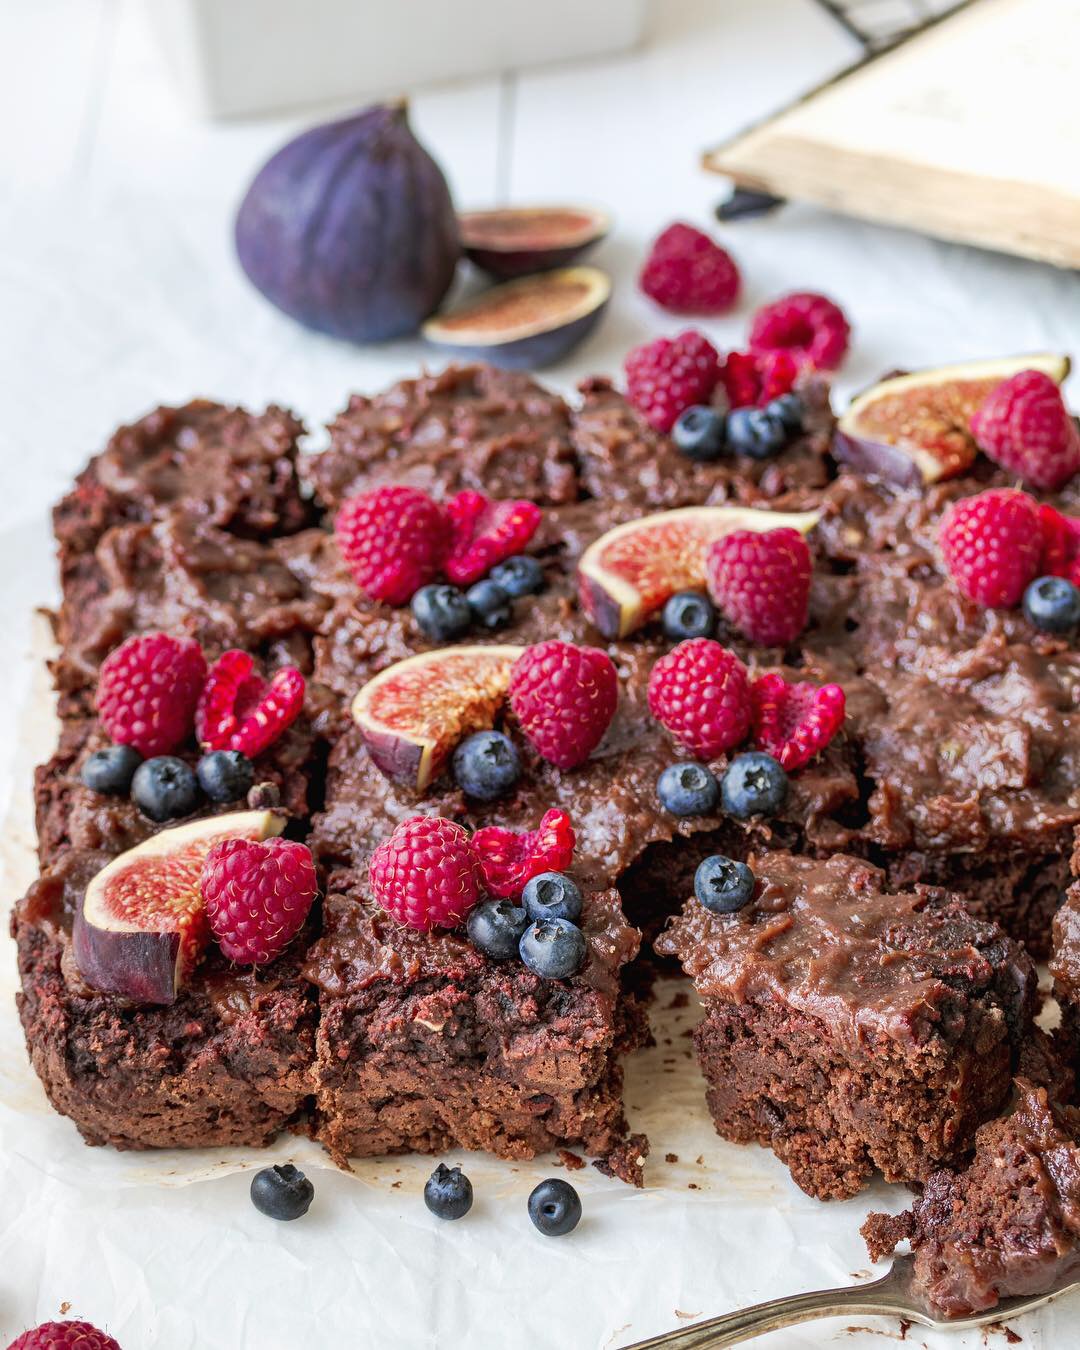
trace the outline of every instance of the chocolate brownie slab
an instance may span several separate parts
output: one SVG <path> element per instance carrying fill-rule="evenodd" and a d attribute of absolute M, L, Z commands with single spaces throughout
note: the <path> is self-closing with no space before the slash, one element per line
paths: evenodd
<path fill-rule="evenodd" d="M 71 923 L 90 879 L 110 860 L 106 854 L 70 850 L 42 875 L 14 911 L 11 928 L 17 943 L 22 992 L 16 997 L 31 1060 L 55 1109 L 73 1120 L 88 1143 L 127 1148 L 263 1145 L 298 1118 L 312 1089 L 316 1007 L 312 989 L 299 972 L 309 938 L 301 934 L 278 960 L 263 968 L 238 968 L 213 951 L 168 1007 L 134 1006 L 118 996 L 98 993 L 82 980 L 71 951 Z"/>
<path fill-rule="evenodd" d="M 717 1132 L 736 1143 L 757 1141 L 772 1148 L 804 1191 L 821 1199 L 854 1196 L 878 1169 L 890 1181 L 922 1182 L 938 1167 L 963 1155 L 976 1129 L 1004 1103 L 1035 1006 L 1036 976 L 1028 956 L 995 925 L 973 919 L 958 900 L 931 888 L 891 894 L 880 869 L 841 854 L 823 861 L 774 852 L 750 859 L 756 882 L 750 901 L 735 913 L 715 913 L 693 897 L 656 944 L 662 954 L 679 957 L 707 1010 L 694 1036 Z"/>
<path fill-rule="evenodd" d="M 902 1241 L 909 1241 L 914 1258 L 913 1288 L 939 1318 L 964 1318 L 993 1309 L 1001 1299 L 1048 1292 L 1061 1278 L 1080 1275 L 1080 1112 L 1054 1104 L 1046 1089 L 1018 1077 L 1010 1111 L 978 1129 L 973 1160 L 962 1170 L 933 1172 L 912 1208 L 899 1215 L 871 1214 L 862 1228 L 872 1260 L 879 1260 Z"/>
<path fill-rule="evenodd" d="M 197 399 L 180 407 L 161 407 L 131 425 L 120 428 L 76 480 L 75 487 L 56 505 L 53 521 L 60 552 L 62 580 L 66 583 L 69 565 L 93 550 L 106 530 L 120 523 L 151 520 L 172 506 L 178 506 L 211 524 L 247 538 L 293 532 L 309 522 L 310 509 L 300 495 L 297 471 L 297 440 L 304 428 L 289 412 L 273 406 L 260 414 Z"/>
<path fill-rule="evenodd" d="M 494 962 L 458 934 L 417 931 L 403 927 L 371 901 L 364 872 L 342 871 L 330 877 L 322 930 L 304 969 L 319 991 L 320 1014 L 317 1037 L 315 1134 L 337 1158 L 411 1151 L 440 1152 L 453 1147 L 481 1149 L 508 1158 L 527 1158 L 556 1146 L 576 1146 L 601 1157 L 614 1153 L 626 1179 L 640 1183 L 640 1161 L 626 1165 L 627 1126 L 622 1111 L 622 1057 L 645 1038 L 644 1012 L 622 989 L 620 971 L 637 954 L 639 935 L 625 921 L 614 891 L 587 893 L 581 924 L 589 949 L 584 967 L 568 980 L 543 980 L 518 961 Z M 638 1139 L 630 1153 L 645 1149 Z"/>

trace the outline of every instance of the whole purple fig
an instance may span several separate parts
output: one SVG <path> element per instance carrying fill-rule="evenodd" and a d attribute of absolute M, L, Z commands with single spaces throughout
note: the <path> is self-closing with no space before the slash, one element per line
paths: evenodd
<path fill-rule="evenodd" d="M 358 342 L 378 341 L 412 333 L 438 306 L 450 286 L 461 251 L 457 220 L 446 180 L 436 162 L 418 142 L 409 127 L 404 103 L 375 105 L 347 119 L 313 128 L 285 145 L 258 172 L 239 208 L 235 230 L 237 253 L 247 277 L 271 303 L 309 328 Z"/>

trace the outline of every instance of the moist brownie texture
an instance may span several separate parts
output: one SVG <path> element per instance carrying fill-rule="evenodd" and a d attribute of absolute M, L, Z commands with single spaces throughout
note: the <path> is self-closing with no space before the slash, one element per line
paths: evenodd
<path fill-rule="evenodd" d="M 963 1171 L 935 1171 L 911 1209 L 899 1215 L 871 1214 L 862 1230 L 872 1258 L 876 1261 L 907 1239 L 914 1255 L 914 1287 L 937 1317 L 960 1318 L 994 1309 L 1002 1298 L 1045 1293 L 1062 1277 L 1074 1277 L 1080 1270 L 1080 1114 L 1073 1108 L 1055 1106 L 1045 1088 L 1018 1078 L 1012 1110 L 978 1130 L 973 1160 Z"/>
<path fill-rule="evenodd" d="M 968 477 L 915 492 L 843 472 L 830 454 L 833 421 L 823 380 L 803 378 L 804 432 L 774 458 L 693 461 L 648 427 L 608 380 L 591 379 L 568 401 L 521 374 L 468 365 L 403 381 L 375 397 L 355 396 L 331 426 L 328 450 L 298 457 L 299 422 L 277 407 L 257 415 L 207 402 L 160 410 L 117 433 L 55 510 L 63 599 L 56 621 L 60 743 L 34 784 L 44 878 L 16 911 L 28 1045 L 53 1100 L 94 1140 L 141 1145 L 267 1138 L 278 1128 L 314 1128 L 335 1155 L 469 1145 L 516 1157 L 568 1141 L 608 1157 L 610 1168 L 635 1180 L 642 1150 L 621 1116 L 621 1057 L 644 1035 L 637 928 L 651 940 L 691 891 L 695 865 L 706 856 L 794 858 L 775 867 L 850 869 L 835 885 L 834 919 L 851 893 L 873 898 L 879 921 L 863 953 L 894 949 L 895 1014 L 864 1013 L 853 1045 L 840 1010 L 854 991 L 811 1009 L 795 996 L 737 1002 L 715 993 L 698 1042 L 713 1077 L 738 1054 L 749 1086 L 774 1054 L 798 1089 L 769 1078 L 770 1092 L 713 1084 L 713 1111 L 731 1114 L 733 1136 L 770 1141 L 815 1194 L 852 1194 L 872 1168 L 917 1180 L 960 1155 L 976 1125 L 1001 1106 L 1031 1011 L 1028 958 L 995 925 L 1044 958 L 1080 813 L 1080 655 L 1068 641 L 1035 631 L 1019 611 L 987 610 L 962 598 L 941 566 L 935 533 L 950 502 L 1008 479 L 983 460 Z M 93 869 L 159 829 L 127 800 L 91 793 L 78 776 L 87 756 L 108 742 L 93 710 L 100 662 L 130 635 L 159 630 L 198 639 L 209 661 L 233 646 L 250 652 L 264 675 L 293 664 L 308 678 L 303 716 L 256 761 L 256 780 L 274 784 L 295 836 L 312 845 L 327 898 L 296 942 L 271 967 L 241 973 L 209 957 L 171 1009 L 136 1008 L 86 989 L 69 954 L 66 919 Z M 464 797 L 446 772 L 422 795 L 378 772 L 348 711 L 353 696 L 373 674 L 433 646 L 410 612 L 366 598 L 340 557 L 331 527 L 348 496 L 390 482 L 413 484 L 442 500 L 464 489 L 536 501 L 544 515 L 528 548 L 544 569 L 544 592 L 516 600 L 510 626 L 462 639 L 527 645 L 552 637 L 607 649 L 619 673 L 620 705 L 603 741 L 584 766 L 564 772 L 539 757 L 505 708 L 495 718 L 522 755 L 523 775 L 509 795 L 487 805 Z M 808 627 L 787 649 L 758 647 L 722 621 L 716 634 L 752 671 L 844 687 L 847 720 L 824 752 L 790 775 L 787 801 L 775 819 L 741 822 L 720 813 L 678 820 L 659 805 L 655 781 L 683 753 L 646 708 L 651 665 L 672 646 L 655 618 L 627 639 L 605 643 L 578 603 L 578 559 L 604 530 L 661 510 L 703 503 L 818 512 Z M 408 815 L 433 812 L 469 825 L 533 829 L 551 806 L 568 812 L 578 839 L 572 871 L 588 893 L 589 965 L 569 981 L 542 982 L 519 965 L 492 964 L 459 936 L 415 933 L 390 924 L 365 889 L 371 851 Z M 735 923 L 690 907 L 659 946 L 668 961 L 692 925 Z M 799 902 L 791 936 L 829 929 Z M 935 1017 L 915 1007 L 919 960 Z M 856 1088 L 880 1103 L 869 1121 L 853 1107 Z M 1073 486 L 1049 501 L 1075 509 Z"/>
<path fill-rule="evenodd" d="M 372 902 L 364 873 L 341 871 L 330 876 L 322 937 L 312 950 L 304 971 L 319 989 L 320 1015 L 317 1038 L 315 1134 L 336 1157 L 415 1151 L 437 1153 L 453 1146 L 486 1150 L 508 1158 L 525 1158 L 560 1144 L 575 1144 L 604 1158 L 627 1139 L 622 1108 L 622 1055 L 643 1041 L 647 1029 L 641 1006 L 621 992 L 621 968 L 636 955 L 640 937 L 625 921 L 615 891 L 587 893 L 581 924 L 589 949 L 584 967 L 569 980 L 544 981 L 518 962 L 493 962 L 457 934 L 420 933 L 400 926 Z M 627 1180 L 641 1181 L 640 1160 L 625 1171 Z"/>
<path fill-rule="evenodd" d="M 693 898 L 658 942 L 659 951 L 679 958 L 705 1004 L 706 1016 L 694 1034 L 716 1129 L 726 1139 L 770 1145 L 805 1191 L 821 1199 L 854 1195 L 877 1168 L 891 1181 L 923 1182 L 941 1164 L 964 1154 L 977 1126 L 998 1110 L 1006 1096 L 1035 1005 L 1036 982 L 1031 960 L 996 925 L 973 919 L 960 902 L 935 888 L 892 894 L 880 869 L 839 854 L 823 862 L 774 852 L 751 859 L 757 883 L 752 900 L 735 914 L 715 914 Z"/>

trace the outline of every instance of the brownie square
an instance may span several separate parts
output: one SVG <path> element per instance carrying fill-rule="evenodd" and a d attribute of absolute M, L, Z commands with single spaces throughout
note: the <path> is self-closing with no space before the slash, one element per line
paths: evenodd
<path fill-rule="evenodd" d="M 11 916 L 22 986 L 17 1002 L 31 1061 L 55 1109 L 72 1119 L 88 1143 L 130 1148 L 265 1145 L 284 1127 L 297 1122 L 310 1094 L 317 1009 L 313 992 L 299 970 L 310 935 L 300 934 L 281 957 L 263 968 L 237 968 L 212 950 L 173 1004 L 166 1007 L 135 1006 L 116 996 L 99 993 L 84 983 L 72 956 L 70 936 L 72 918 L 91 878 L 109 861 L 107 855 L 70 850 L 42 875 Z"/>
<path fill-rule="evenodd" d="M 757 1141 L 772 1148 L 804 1191 L 821 1199 L 854 1196 L 877 1169 L 890 1181 L 919 1182 L 969 1148 L 976 1127 L 998 1110 L 1007 1096 L 1022 1042 L 1030 1030 L 1036 995 L 1036 973 L 1028 956 L 994 924 L 975 920 L 955 897 L 929 887 L 892 895 L 879 868 L 840 854 L 823 861 L 774 852 L 751 860 L 757 883 L 750 903 L 733 914 L 716 914 L 692 898 L 657 943 L 660 953 L 680 958 L 707 1010 L 694 1036 L 708 1087 L 708 1105 L 719 1134 L 735 1142 Z"/>
<path fill-rule="evenodd" d="M 872 1260 L 879 1260 L 902 1241 L 909 1241 L 914 1258 L 913 1288 L 939 1318 L 966 1318 L 995 1308 L 1001 1299 L 1047 1292 L 1062 1278 L 1080 1274 L 1080 1112 L 1056 1104 L 1045 1088 L 1018 1077 L 1011 1107 L 1004 1116 L 983 1125 L 976 1134 L 974 1157 L 963 1170 L 933 1172 L 911 1209 L 899 1215 L 871 1214 L 862 1228 Z"/>
<path fill-rule="evenodd" d="M 494 962 L 457 934 L 405 929 L 371 901 L 364 872 L 343 870 L 330 877 L 321 933 L 304 969 L 318 987 L 320 1007 L 315 1072 L 315 1134 L 337 1159 L 409 1151 L 429 1153 L 459 1147 L 485 1150 L 507 1158 L 528 1158 L 555 1146 L 576 1146 L 602 1158 L 615 1155 L 615 1166 L 640 1185 L 644 1141 L 635 1141 L 627 1154 L 627 1128 L 622 1109 L 622 1057 L 646 1037 L 645 1013 L 621 987 L 621 970 L 637 953 L 639 936 L 624 920 L 615 891 L 587 892 L 581 925 L 589 953 L 581 972 L 566 980 L 544 981 L 517 960 Z"/>

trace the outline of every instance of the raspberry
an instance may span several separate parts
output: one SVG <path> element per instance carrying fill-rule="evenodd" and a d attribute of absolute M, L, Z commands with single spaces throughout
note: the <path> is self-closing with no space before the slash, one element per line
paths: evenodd
<path fill-rule="evenodd" d="M 1080 587 L 1080 519 L 1064 515 L 1051 506 L 1044 504 L 1039 506 L 1039 515 L 1042 545 L 1039 574 L 1064 577 Z"/>
<path fill-rule="evenodd" d="M 827 297 L 813 292 L 796 292 L 783 297 L 759 309 L 752 320 L 749 342 L 751 350 L 758 355 L 782 350 L 787 351 L 801 366 L 805 365 L 824 370 L 834 369 L 840 365 L 848 349 L 850 326 L 842 310 Z"/>
<path fill-rule="evenodd" d="M 798 363 L 789 352 L 781 350 L 758 355 L 748 352 L 731 351 L 719 367 L 719 377 L 731 408 L 755 405 L 762 406 L 792 389 L 799 371 Z"/>
<path fill-rule="evenodd" d="M 1022 491 L 1011 489 L 992 489 L 953 503 L 940 523 L 938 539 L 947 567 L 959 591 L 983 606 L 1011 608 L 1018 605 L 1028 584 L 1038 575 L 1043 544 L 1039 513 L 1034 500 Z"/>
<path fill-rule="evenodd" d="M 377 488 L 346 500 L 338 513 L 334 526 L 337 543 L 357 585 L 371 598 L 396 606 L 406 605 L 419 588 L 437 576 L 451 539 L 448 519 L 443 509 L 422 491 L 408 486 L 393 485 Z"/>
<path fill-rule="evenodd" d="M 197 642 L 158 632 L 131 637 L 109 655 L 101 666 L 95 703 L 103 725 L 114 742 L 132 746 L 146 758 L 169 753 L 183 743 L 191 733 L 197 702 L 207 674 L 205 659 Z"/>
<path fill-rule="evenodd" d="M 641 290 L 664 308 L 678 313 L 708 315 L 720 314 L 730 309 L 738 296 L 741 280 L 737 266 L 729 254 L 703 232 L 685 223 L 676 222 L 665 229 L 656 240 L 639 278 Z"/>
<path fill-rule="evenodd" d="M 493 501 L 480 492 L 467 490 L 459 493 L 445 505 L 451 528 L 451 544 L 443 568 L 448 579 L 456 585 L 469 585 L 487 574 L 493 566 L 522 551 L 534 534 L 541 520 L 541 509 L 529 500 Z"/>
<path fill-rule="evenodd" d="M 393 916 L 409 927 L 423 931 L 457 926 L 481 896 L 481 870 L 466 829 L 441 817 L 411 817 L 399 825 L 390 837 L 377 847 L 370 860 L 369 877 L 374 898 Z"/>
<path fill-rule="evenodd" d="M 550 809 L 545 813 L 537 830 L 520 832 L 497 826 L 487 826 L 476 831 L 472 838 L 472 847 L 478 859 L 486 891 L 498 897 L 519 897 L 530 878 L 546 871 L 564 872 L 571 864 L 576 840 L 569 815 L 560 809 Z"/>
<path fill-rule="evenodd" d="M 529 647 L 515 662 L 510 674 L 509 702 L 524 731 L 540 755 L 561 769 L 570 769 L 584 762 L 599 744 L 615 712 L 618 696 L 618 684 L 615 668 L 606 653 L 596 648 L 579 647 L 557 639 Z"/>
<path fill-rule="evenodd" d="M 807 622 L 812 563 L 809 548 L 801 535 L 794 529 L 783 528 L 762 532 L 737 530 L 715 541 L 709 551 L 706 564 L 708 591 L 729 622 L 751 641 L 769 646 L 786 646 L 801 633 Z"/>
<path fill-rule="evenodd" d="M 7 1350 L 122 1350 L 115 1339 L 84 1321 L 47 1322 L 34 1329 L 25 1331 L 10 1344 Z"/>
<path fill-rule="evenodd" d="M 648 704 L 653 715 L 696 759 L 711 760 L 745 740 L 750 724 L 750 699 L 747 672 L 742 662 L 718 642 L 704 637 L 682 641 L 654 664 L 648 684 Z"/>
<path fill-rule="evenodd" d="M 673 339 L 661 338 L 631 350 L 625 361 L 628 399 L 652 427 L 661 432 L 668 432 L 681 413 L 691 405 L 707 403 L 718 379 L 718 359 L 716 350 L 704 335 L 688 329 Z"/>
<path fill-rule="evenodd" d="M 773 673 L 759 677 L 751 686 L 752 721 L 755 748 L 771 754 L 787 772 L 802 767 L 829 744 L 844 723 L 846 698 L 841 686 L 834 684 L 818 686 L 809 682 L 789 683 L 779 674 Z"/>
<path fill-rule="evenodd" d="M 1027 369 L 1004 381 L 990 393 L 971 418 L 971 431 L 983 452 L 998 465 L 1018 475 L 1034 487 L 1051 490 L 1061 487 L 1080 470 L 1080 431 L 1067 409 L 1058 385 L 1046 373 Z"/>
<path fill-rule="evenodd" d="M 208 674 L 196 711 L 196 732 L 201 745 L 206 751 L 235 750 L 253 758 L 278 739 L 297 718 L 303 707 L 306 685 L 303 674 L 293 666 L 279 669 L 267 684 L 255 673 L 252 655 L 239 649 L 229 649 L 219 658 Z"/>
<path fill-rule="evenodd" d="M 236 963 L 252 965 L 268 963 L 279 956 L 306 921 L 317 892 L 316 872 L 310 849 L 301 843 L 277 837 L 262 841 L 234 837 L 220 841 L 209 850 L 202 869 L 201 889 L 209 925 L 225 956 Z"/>

